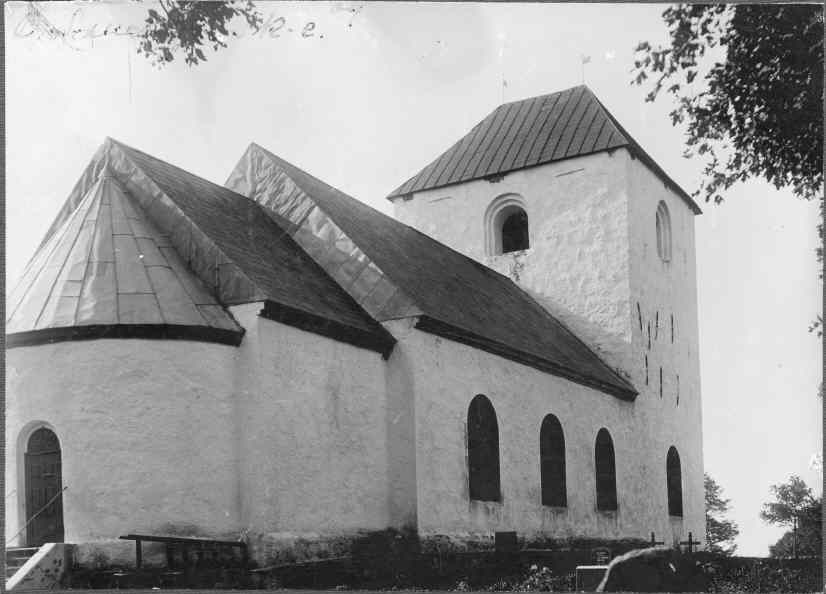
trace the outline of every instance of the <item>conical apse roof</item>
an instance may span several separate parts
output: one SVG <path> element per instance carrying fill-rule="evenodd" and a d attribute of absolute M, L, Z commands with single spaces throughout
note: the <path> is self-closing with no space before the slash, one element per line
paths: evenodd
<path fill-rule="evenodd" d="M 151 337 L 184 338 L 236 344 L 240 342 L 243 330 L 183 261 L 166 235 L 160 233 L 141 207 L 104 167 L 82 196 L 72 196 L 69 200 L 79 201 L 71 212 L 50 233 L 28 265 L 20 281 L 7 302 L 7 331 L 9 347 L 83 337 Z"/>

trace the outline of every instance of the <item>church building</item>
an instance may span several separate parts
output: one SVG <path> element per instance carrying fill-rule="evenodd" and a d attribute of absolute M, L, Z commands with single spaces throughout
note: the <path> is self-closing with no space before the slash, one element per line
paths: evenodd
<path fill-rule="evenodd" d="M 492 548 L 496 532 L 515 532 L 523 541 L 656 539 L 670 545 L 705 532 L 694 225 L 699 207 L 631 137 L 586 86 L 580 87 L 501 105 L 426 167 L 389 194 L 396 217 L 383 215 L 258 145 L 250 144 L 222 187 L 112 139 L 106 139 L 84 171 L 7 300 L 6 537 L 10 547 L 72 542 L 79 563 L 133 559 L 134 545 L 117 537 L 132 533 L 244 540 L 260 565 L 311 550 L 343 551 L 358 536 L 389 529 L 413 532 L 420 541 Z"/>

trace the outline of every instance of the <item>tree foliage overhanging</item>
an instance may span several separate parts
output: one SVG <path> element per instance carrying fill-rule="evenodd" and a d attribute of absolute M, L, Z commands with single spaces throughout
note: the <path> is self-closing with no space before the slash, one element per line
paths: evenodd
<path fill-rule="evenodd" d="M 140 36 L 138 50 L 158 66 L 162 66 L 173 61 L 176 53 L 183 52 L 186 64 L 193 66 L 207 59 L 201 47 L 209 45 L 216 51 L 227 46 L 226 39 L 237 34 L 229 29 L 230 22 L 237 17 L 243 18 L 247 26 L 257 31 L 263 19 L 252 1 L 209 1 L 159 0 L 160 12 L 154 8 L 149 10 L 144 29 Z"/>
<path fill-rule="evenodd" d="M 821 192 L 823 183 L 823 9 L 820 5 L 744 4 L 681 4 L 667 8 L 662 16 L 669 30 L 670 45 L 654 48 L 648 41 L 638 44 L 632 83 L 640 85 L 653 83 L 646 100 L 653 101 L 662 93 L 671 94 L 677 103 L 670 116 L 674 124 L 685 124 L 687 133 L 686 157 L 705 159 L 704 180 L 694 194 L 714 203 L 722 201 L 722 193 L 736 183 L 755 177 L 765 178 L 777 188 L 791 188 L 796 195 L 810 200 Z M 714 60 L 715 56 L 723 56 L 701 75 L 706 63 Z"/>

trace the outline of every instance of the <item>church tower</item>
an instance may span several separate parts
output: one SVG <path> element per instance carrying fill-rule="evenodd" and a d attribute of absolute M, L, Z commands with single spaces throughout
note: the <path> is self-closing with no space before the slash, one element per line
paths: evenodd
<path fill-rule="evenodd" d="M 397 218 L 510 278 L 565 324 L 636 388 L 640 395 L 628 409 L 635 422 L 650 428 L 645 483 L 673 486 L 682 483 L 684 510 L 653 493 L 638 494 L 663 507 L 661 526 L 650 528 L 667 540 L 686 539 L 690 530 L 696 540 L 703 530 L 703 483 L 695 257 L 693 217 L 701 212 L 698 206 L 653 160 L 623 128 L 585 85 L 504 105 L 495 110 L 443 154 L 389 195 Z"/>

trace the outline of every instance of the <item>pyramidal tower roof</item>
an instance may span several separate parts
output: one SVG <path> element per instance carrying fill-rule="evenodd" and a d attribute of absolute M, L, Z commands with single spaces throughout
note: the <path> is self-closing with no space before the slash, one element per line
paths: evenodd
<path fill-rule="evenodd" d="M 389 194 L 390 199 L 418 192 L 496 175 L 503 175 L 512 171 L 623 147 L 632 152 L 683 199 L 695 214 L 702 213 L 697 204 L 642 148 L 619 123 L 586 85 L 580 85 L 562 91 L 507 103 L 498 107 L 463 137 L 418 173 Z"/>
<path fill-rule="evenodd" d="M 7 345 L 11 347 L 87 338 L 177 338 L 239 345 L 244 332 L 226 306 L 262 301 L 267 317 L 387 354 L 395 340 L 365 312 L 273 222 L 260 206 L 236 193 L 108 138 L 90 162 L 7 301 Z"/>

